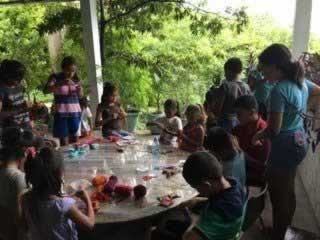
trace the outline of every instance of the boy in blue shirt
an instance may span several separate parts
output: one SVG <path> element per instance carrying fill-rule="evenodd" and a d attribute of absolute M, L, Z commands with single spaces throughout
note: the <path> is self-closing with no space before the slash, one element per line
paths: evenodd
<path fill-rule="evenodd" d="M 202 211 L 199 221 L 192 224 L 183 236 L 183 240 L 198 240 L 202 239 L 211 240 L 234 240 L 239 239 L 239 233 L 241 229 L 245 203 L 245 194 L 241 185 L 235 180 L 231 178 L 224 178 L 222 166 L 214 156 L 207 152 L 198 152 L 190 155 L 183 167 L 183 176 L 185 179 L 191 186 L 199 191 L 201 197 L 208 198 L 207 204 Z M 192 201 L 192 205 L 198 203 L 197 198 Z"/>

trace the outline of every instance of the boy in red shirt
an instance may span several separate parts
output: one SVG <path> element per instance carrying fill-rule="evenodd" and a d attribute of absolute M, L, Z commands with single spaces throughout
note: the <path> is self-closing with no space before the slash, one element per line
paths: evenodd
<path fill-rule="evenodd" d="M 258 104 L 254 96 L 250 95 L 245 95 L 238 98 L 235 103 L 235 107 L 237 115 L 239 121 L 239 125 L 233 129 L 233 134 L 238 138 L 241 149 L 246 153 L 247 157 L 247 184 L 250 185 L 252 184 L 255 185 L 263 182 L 264 175 L 266 163 L 269 157 L 271 145 L 269 140 L 263 140 L 253 144 L 252 139 L 254 135 L 258 132 L 266 128 L 267 124 L 261 117 L 258 113 Z"/>

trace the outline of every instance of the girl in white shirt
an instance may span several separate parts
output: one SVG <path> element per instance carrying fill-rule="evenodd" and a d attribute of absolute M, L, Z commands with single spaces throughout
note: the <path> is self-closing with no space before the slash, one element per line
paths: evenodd
<path fill-rule="evenodd" d="M 165 101 L 164 106 L 165 116 L 159 118 L 154 121 L 149 122 L 148 125 L 155 125 L 162 129 L 162 131 L 160 135 L 160 143 L 168 145 L 174 144 L 177 142 L 177 138 L 178 134 L 182 132 L 183 128 L 182 120 L 181 120 L 180 116 L 179 105 L 177 101 L 172 99 L 169 99 Z"/>

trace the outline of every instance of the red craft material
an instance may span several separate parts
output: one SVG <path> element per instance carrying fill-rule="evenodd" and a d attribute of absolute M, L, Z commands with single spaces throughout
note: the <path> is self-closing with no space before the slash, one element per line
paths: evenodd
<path fill-rule="evenodd" d="M 132 187 L 127 185 L 121 184 L 120 184 L 115 187 L 114 192 L 116 196 L 116 197 L 123 198 L 127 198 L 131 196 L 132 191 Z"/>
<path fill-rule="evenodd" d="M 145 197 L 145 196 L 147 192 L 147 190 L 145 186 L 141 185 L 136 185 L 138 186 L 135 186 L 133 190 L 134 194 L 136 200 L 138 200 L 144 197 Z"/>
<path fill-rule="evenodd" d="M 118 181 L 118 178 L 117 177 L 113 175 L 114 176 L 111 176 L 107 184 L 105 185 L 104 190 L 105 193 L 112 194 L 114 192 L 116 185 Z"/>

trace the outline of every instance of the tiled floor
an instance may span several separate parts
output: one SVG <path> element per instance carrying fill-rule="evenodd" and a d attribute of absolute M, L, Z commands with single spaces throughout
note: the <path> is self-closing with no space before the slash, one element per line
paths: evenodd
<path fill-rule="evenodd" d="M 312 209 L 308 200 L 303 186 L 299 176 L 297 178 L 296 184 L 297 204 L 297 208 L 292 225 L 294 226 L 287 232 L 286 240 L 320 240 L 320 231 L 318 226 Z M 253 226 L 243 235 L 242 240 L 269 240 L 268 235 L 269 234 L 263 233 L 262 234 L 260 225 L 257 223 Z M 267 229 L 271 229 L 272 223 L 271 206 L 269 201 L 267 199 L 267 205 L 265 210 L 263 214 L 263 218 Z"/>

